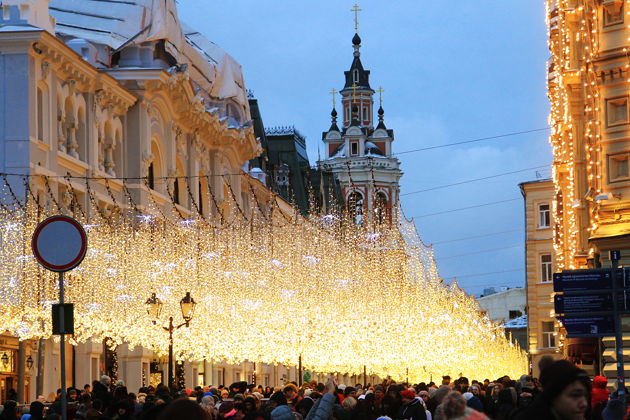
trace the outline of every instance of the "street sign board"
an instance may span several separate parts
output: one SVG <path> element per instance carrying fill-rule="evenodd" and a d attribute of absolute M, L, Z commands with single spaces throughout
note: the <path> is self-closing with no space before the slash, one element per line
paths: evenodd
<path fill-rule="evenodd" d="M 87 251 L 87 236 L 85 231 L 79 222 L 69 217 L 61 215 L 57 215 L 48 218 L 40 223 L 36 228 L 33 234 L 31 243 L 34 256 L 43 267 L 49 270 L 57 272 L 63 272 L 71 270 L 81 263 Z"/>
<path fill-rule="evenodd" d="M 584 269 L 582 270 L 568 270 L 558 273 L 553 273 L 553 282 L 554 292 L 588 291 L 595 290 L 612 290 L 612 278 L 610 269 Z"/>
<path fill-rule="evenodd" d="M 52 324 L 53 334 L 58 335 L 63 334 L 67 334 L 71 335 L 74 334 L 74 330 L 73 305 L 71 302 L 66 304 L 52 304 Z"/>
<path fill-rule="evenodd" d="M 602 337 L 615 336 L 614 319 L 612 315 L 601 315 L 603 316 L 580 317 L 557 317 L 563 325 L 567 332 L 567 337 Z"/>
<path fill-rule="evenodd" d="M 613 307 L 612 293 L 608 292 L 609 293 L 588 294 L 580 295 L 554 295 L 554 310 L 556 314 L 567 314 L 593 312 L 608 312 L 612 313 Z"/>

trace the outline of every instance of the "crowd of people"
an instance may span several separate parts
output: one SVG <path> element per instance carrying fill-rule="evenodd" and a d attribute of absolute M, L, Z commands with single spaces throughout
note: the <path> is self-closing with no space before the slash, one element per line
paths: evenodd
<path fill-rule="evenodd" d="M 121 380 L 113 384 L 107 375 L 80 390 L 72 389 L 68 390 L 67 419 L 78 420 L 485 420 L 629 420 L 627 402 L 607 390 L 607 380 L 601 376 L 591 380 L 585 372 L 566 360 L 542 359 L 540 379 L 525 375 L 515 380 L 507 376 L 491 381 L 487 379 L 480 382 L 463 377 L 453 380 L 448 376 L 443 376 L 441 384 L 421 383 L 413 386 L 387 381 L 381 384 L 346 386 L 331 379 L 325 384 L 313 381 L 299 387 L 293 382 L 274 388 L 250 385 L 245 382 L 237 382 L 228 387 L 218 386 L 197 387 L 173 392 L 163 385 L 141 388 L 137 394 L 130 393 Z M 9 400 L 3 404 L 0 420 L 56 420 L 61 418 L 61 390 L 47 400 L 43 396 L 26 407 L 23 414 L 15 401 Z"/>

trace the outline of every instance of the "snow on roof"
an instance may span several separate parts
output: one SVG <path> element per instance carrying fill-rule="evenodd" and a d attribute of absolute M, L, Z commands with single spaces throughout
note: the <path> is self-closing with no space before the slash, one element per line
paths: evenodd
<path fill-rule="evenodd" d="M 56 20 L 56 32 L 65 35 L 108 46 L 114 50 L 151 41 L 165 40 L 165 47 L 179 63 L 190 63 L 191 78 L 203 89 L 213 97 L 221 100 L 231 99 L 248 109 L 247 95 L 243 78 L 241 65 L 225 51 L 207 39 L 199 32 L 182 23 L 179 19 L 175 0 L 51 0 L 49 7 L 50 13 Z"/>
<path fill-rule="evenodd" d="M 504 328 L 508 329 L 521 328 L 527 328 L 527 315 L 523 315 L 523 316 L 513 319 L 505 323 Z"/>
<path fill-rule="evenodd" d="M 50 14 L 56 19 L 56 31 L 68 35 L 89 40 L 96 43 L 107 45 L 114 49 L 118 49 L 127 42 L 139 43 L 163 39 L 167 39 L 176 46 L 181 46 L 183 37 L 174 0 L 165 0 L 161 1 L 147 0 L 52 0 L 49 5 Z"/>

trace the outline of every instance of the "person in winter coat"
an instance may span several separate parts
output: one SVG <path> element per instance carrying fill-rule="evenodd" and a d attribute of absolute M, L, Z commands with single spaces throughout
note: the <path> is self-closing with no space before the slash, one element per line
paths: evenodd
<path fill-rule="evenodd" d="M 183 398 L 180 398 L 167 405 L 161 412 L 157 419 L 160 420 L 209 420 L 210 416 L 199 404 L 191 400 Z"/>
<path fill-rule="evenodd" d="M 604 409 L 602 413 L 602 420 L 624 420 L 625 413 L 626 411 L 624 403 L 621 400 L 615 399 L 609 401 Z"/>
<path fill-rule="evenodd" d="M 44 410 L 44 406 L 42 402 L 35 400 L 30 405 L 29 413 L 22 416 L 20 420 L 43 420 L 44 418 L 43 414 Z"/>
<path fill-rule="evenodd" d="M 591 407 L 595 408 L 598 404 L 603 402 L 604 404 L 608 401 L 610 392 L 607 388 L 607 379 L 602 376 L 595 376 L 592 382 L 591 401 Z"/>
<path fill-rule="evenodd" d="M 4 409 L 0 415 L 0 419 L 5 420 L 13 420 L 17 419 L 17 402 L 13 400 L 6 400 L 3 405 Z"/>
<path fill-rule="evenodd" d="M 485 411 L 482 403 L 480 399 L 470 392 L 467 392 L 463 394 L 463 396 L 467 402 L 467 406 L 477 411 L 481 412 Z"/>
<path fill-rule="evenodd" d="M 565 360 L 559 360 L 545 366 L 541 373 L 540 378 L 543 391 L 535 398 L 533 403 L 525 410 L 514 415 L 511 420 L 582 420 L 588 416 L 589 412 L 591 382 L 586 372 L 578 368 L 570 362 Z"/>
<path fill-rule="evenodd" d="M 424 405 L 416 396 L 414 392 L 410 390 L 406 390 L 402 392 L 401 391 L 402 405 L 400 408 L 396 417 L 397 420 L 427 420 L 426 411 Z"/>
<path fill-rule="evenodd" d="M 326 385 L 325 389 L 325 393 L 322 398 L 318 399 L 308 414 L 305 420 L 329 420 L 332 414 L 334 404 L 336 398 L 335 393 L 337 385 L 333 379 L 329 379 L 328 383 Z"/>
<path fill-rule="evenodd" d="M 462 394 L 456 391 L 450 391 L 444 398 L 442 403 L 437 408 L 434 417 L 435 420 L 489 420 L 484 414 L 466 406 L 466 401 Z"/>
<path fill-rule="evenodd" d="M 276 407 L 271 413 L 271 420 L 295 420 L 295 418 L 292 410 L 291 409 L 288 405 L 283 405 Z"/>

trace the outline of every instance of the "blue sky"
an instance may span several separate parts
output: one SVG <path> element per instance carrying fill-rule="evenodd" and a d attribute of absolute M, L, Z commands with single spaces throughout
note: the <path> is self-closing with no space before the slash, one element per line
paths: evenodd
<path fill-rule="evenodd" d="M 371 87 L 382 85 L 386 125 L 395 131 L 394 153 L 403 151 L 546 127 L 549 107 L 545 87 L 547 51 L 544 2 L 528 0 L 458 0 L 434 2 L 411 0 L 374 1 L 360 1 L 359 32 L 362 39 L 362 62 L 371 72 Z M 307 138 L 308 153 L 313 164 L 317 159 L 322 131 L 330 126 L 331 88 L 343 88 L 343 73 L 352 63 L 353 1 L 234 0 L 229 2 L 201 0 L 180 0 L 179 17 L 226 50 L 242 64 L 247 87 L 253 90 L 260 104 L 264 125 L 295 125 Z M 537 179 L 536 169 L 505 176 L 401 197 L 406 216 L 413 217 L 425 243 L 433 244 L 441 276 L 450 282 L 455 276 L 467 292 L 478 294 L 487 286 L 524 286 L 524 261 L 523 204 L 517 183 Z M 551 153 L 546 130 L 527 134 L 399 155 L 404 173 L 401 183 L 401 194 L 467 180 L 551 164 Z M 518 200 L 447 213 L 443 211 L 512 199 Z M 550 175 L 549 166 L 537 170 L 544 178 Z M 496 235 L 456 241 L 452 240 L 502 232 Z"/>

